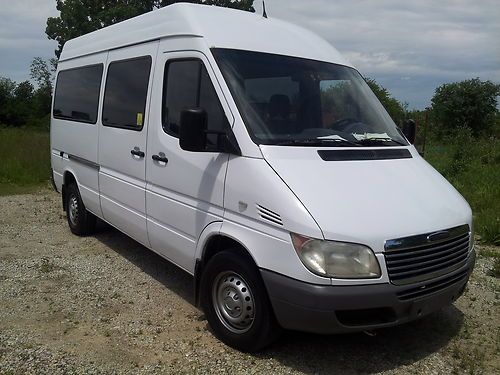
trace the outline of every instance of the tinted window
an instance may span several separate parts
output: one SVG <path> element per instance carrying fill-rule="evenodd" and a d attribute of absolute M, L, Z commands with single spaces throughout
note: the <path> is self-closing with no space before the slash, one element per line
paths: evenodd
<path fill-rule="evenodd" d="M 109 65 L 106 82 L 102 119 L 103 125 L 107 126 L 125 128 L 135 130 L 141 130 L 144 124 L 147 93 L 151 66 L 151 57 L 148 56 L 135 59 L 113 62 Z"/>
<path fill-rule="evenodd" d="M 165 132 L 177 137 L 179 133 L 180 119 L 180 114 L 183 109 L 197 107 L 203 108 L 207 112 L 208 130 L 217 131 L 222 131 L 228 128 L 228 124 L 227 119 L 206 69 L 202 62 L 198 60 L 180 60 L 167 63 L 165 70 L 164 95 L 163 125 Z M 216 143 L 216 135 L 209 135 L 208 139 L 212 144 Z"/>
<path fill-rule="evenodd" d="M 62 71 L 59 72 L 56 85 L 53 113 L 54 118 L 67 119 L 82 122 L 93 123 L 95 124 L 97 120 L 98 106 L 103 68 L 103 64 L 90 66 Z"/>
<path fill-rule="evenodd" d="M 300 85 L 290 76 L 279 76 L 268 78 L 252 78 L 244 81 L 245 90 L 250 100 L 251 105 L 260 116 L 270 123 L 277 132 L 284 131 L 289 127 L 296 127 L 298 108 L 298 99 L 300 96 Z"/>
<path fill-rule="evenodd" d="M 180 114 L 183 109 L 197 106 L 199 85 L 198 83 L 201 65 L 199 61 L 179 61 L 170 63 L 166 66 L 164 88 L 164 130 L 168 133 L 175 136 L 179 135 Z"/>
<path fill-rule="evenodd" d="M 225 131 L 229 125 L 227 119 L 220 102 L 207 71 L 205 67 L 201 64 L 202 68 L 200 73 L 201 77 L 199 100 L 198 106 L 206 110 L 207 112 L 207 126 L 208 130 L 217 131 Z M 216 137 L 209 135 L 209 139 Z"/>

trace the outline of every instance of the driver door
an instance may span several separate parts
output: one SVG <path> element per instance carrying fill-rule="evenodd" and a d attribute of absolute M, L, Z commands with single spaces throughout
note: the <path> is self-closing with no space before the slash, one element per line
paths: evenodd
<path fill-rule="evenodd" d="M 159 57 L 158 68 L 164 78 L 155 80 L 151 118 L 148 136 L 148 149 L 150 153 L 146 167 L 146 197 L 147 225 L 150 244 L 153 249 L 190 273 L 194 272 L 194 259 L 197 241 L 204 228 L 210 223 L 222 220 L 225 176 L 228 163 L 229 155 L 217 152 L 206 152 L 198 153 L 185 151 L 180 148 L 178 139 L 180 115 L 181 110 L 190 107 L 200 107 L 205 109 L 208 115 L 208 129 L 213 130 L 222 130 L 234 122 L 219 86 L 213 84 L 216 80 L 209 63 L 203 54 L 193 51 L 166 53 Z"/>

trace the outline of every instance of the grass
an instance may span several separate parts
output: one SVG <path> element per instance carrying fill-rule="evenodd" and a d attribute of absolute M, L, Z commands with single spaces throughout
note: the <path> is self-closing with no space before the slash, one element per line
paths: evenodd
<path fill-rule="evenodd" d="M 442 144 L 431 143 L 427 146 L 425 158 L 447 178 L 471 205 L 474 216 L 474 229 L 484 243 L 500 245 L 500 141 L 496 138 L 475 140 L 466 132 L 460 132 L 459 136 L 440 143 Z"/>
<path fill-rule="evenodd" d="M 485 353 L 479 350 L 478 348 L 462 347 L 456 342 L 452 350 L 452 356 L 456 361 L 456 365 L 451 374 L 462 374 L 464 373 L 472 375 L 480 375 L 484 374 Z"/>
<path fill-rule="evenodd" d="M 500 250 L 497 248 L 484 248 L 477 254 L 483 257 L 490 258 L 500 258 Z"/>
<path fill-rule="evenodd" d="M 498 247 L 484 247 L 477 253 L 481 257 L 488 258 L 492 258 L 493 259 L 493 263 L 491 268 L 487 275 L 489 275 L 496 278 L 500 278 L 500 248 Z M 499 333 L 499 340 L 500 338 L 500 331 Z"/>
<path fill-rule="evenodd" d="M 46 184 L 50 177 L 50 148 L 49 133 L 45 131 L 39 131 L 29 128 L 10 128 L 0 127 L 0 195 L 6 195 L 28 193 L 33 191 L 40 187 L 41 184 Z"/>

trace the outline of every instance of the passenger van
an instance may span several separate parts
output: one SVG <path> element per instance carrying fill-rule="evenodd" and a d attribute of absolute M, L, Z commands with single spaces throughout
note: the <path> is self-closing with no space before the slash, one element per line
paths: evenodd
<path fill-rule="evenodd" d="M 241 11 L 202 5 L 174 4 L 66 42 L 59 61 L 51 122 L 51 159 L 55 186 L 60 193 L 71 231 L 77 235 L 91 235 L 98 217 L 194 276 L 195 303 L 200 304 L 215 335 L 230 346 L 245 351 L 258 351 L 276 338 L 282 328 L 324 334 L 370 330 L 401 324 L 421 317 L 452 303 L 464 290 L 475 261 L 471 208 L 458 192 L 420 156 L 413 145 L 415 127 L 409 126 L 405 134 L 396 126 L 358 72 L 337 50 L 311 32 L 284 22 Z"/>

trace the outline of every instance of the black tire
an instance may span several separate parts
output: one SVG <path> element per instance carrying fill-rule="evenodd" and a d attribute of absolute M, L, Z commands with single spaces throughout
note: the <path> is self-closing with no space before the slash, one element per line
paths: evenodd
<path fill-rule="evenodd" d="M 96 217 L 85 208 L 77 186 L 73 183 L 68 185 L 65 192 L 65 202 L 66 214 L 69 227 L 72 233 L 79 236 L 84 236 L 92 234 L 95 230 L 96 224 Z"/>
<path fill-rule="evenodd" d="M 258 271 L 252 260 L 240 255 L 236 252 L 224 251 L 213 256 L 203 270 L 200 287 L 200 301 L 209 324 L 217 337 L 226 344 L 238 350 L 246 352 L 255 352 L 260 350 L 272 343 L 278 337 L 281 330 L 276 321 L 265 287 Z M 218 298 L 219 295 L 226 296 L 222 305 L 222 298 Z M 230 321 L 233 317 L 238 323 Z M 231 313 L 235 316 L 228 317 Z"/>

